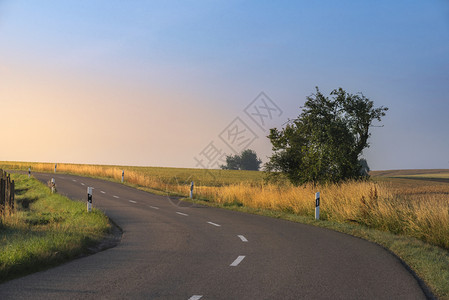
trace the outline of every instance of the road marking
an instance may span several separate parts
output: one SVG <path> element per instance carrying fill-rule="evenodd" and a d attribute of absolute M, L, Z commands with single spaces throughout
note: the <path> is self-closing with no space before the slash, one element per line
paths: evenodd
<path fill-rule="evenodd" d="M 78 180 L 72 179 L 73 182 L 76 182 Z"/>
<path fill-rule="evenodd" d="M 83 186 L 85 186 L 85 184 L 83 183 L 80 184 Z"/>
<path fill-rule="evenodd" d="M 105 194 L 107 192 L 101 191 L 99 191 L 103 194 Z"/>
<path fill-rule="evenodd" d="M 158 209 L 160 208 L 153 206 L 149 206 L 151 208 L 159 210 Z"/>
<path fill-rule="evenodd" d="M 248 240 L 242 235 L 238 235 L 238 236 L 242 241 L 243 242 L 248 242 Z"/>
<path fill-rule="evenodd" d="M 238 256 L 237 259 L 229 266 L 233 266 L 234 267 L 240 264 L 241 262 L 245 257 L 246 256 Z"/>
<path fill-rule="evenodd" d="M 119 196 L 113 195 L 113 197 L 119 199 Z"/>
<path fill-rule="evenodd" d="M 220 227 L 221 225 L 211 222 L 207 222 L 207 223 L 215 226 Z"/>
<path fill-rule="evenodd" d="M 136 201 L 130 200 L 128 201 L 132 203 L 138 203 Z"/>
<path fill-rule="evenodd" d="M 200 295 L 194 295 L 187 300 L 198 300 L 202 298 L 204 296 Z"/>
<path fill-rule="evenodd" d="M 177 214 L 185 216 L 187 216 L 189 215 L 181 212 L 176 212 Z"/>

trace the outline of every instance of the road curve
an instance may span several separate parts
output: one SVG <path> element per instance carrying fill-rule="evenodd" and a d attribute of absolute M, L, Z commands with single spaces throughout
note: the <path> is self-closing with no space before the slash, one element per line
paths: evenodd
<path fill-rule="evenodd" d="M 326 229 L 260 216 L 178 202 L 112 182 L 63 174 L 33 174 L 37 178 L 45 182 L 54 176 L 59 192 L 73 199 L 86 201 L 87 186 L 94 187 L 93 206 L 102 210 L 123 229 L 122 241 L 118 246 L 90 256 L 75 260 L 52 269 L 0 284 L 0 299 L 99 299 L 311 299 L 426 299 L 425 294 L 414 277 L 410 274 L 398 259 L 382 248 L 370 242 Z"/>

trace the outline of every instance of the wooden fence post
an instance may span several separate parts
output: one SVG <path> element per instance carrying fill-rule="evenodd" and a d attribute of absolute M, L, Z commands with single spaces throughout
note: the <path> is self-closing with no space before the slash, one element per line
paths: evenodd
<path fill-rule="evenodd" d="M 6 179 L 5 188 L 5 213 L 4 213 L 6 216 L 6 205 L 8 205 L 8 210 L 9 208 L 10 196 L 10 176 L 8 175 Z"/>
<path fill-rule="evenodd" d="M 14 180 L 11 181 L 10 196 L 9 213 L 10 215 L 14 213 L 15 205 L 15 184 Z"/>
<path fill-rule="evenodd" d="M 2 216 L 6 215 L 6 211 L 10 215 L 13 213 L 15 205 L 15 183 L 13 179 L 11 182 L 11 178 L 9 174 L 0 169 L 0 216 Z"/>
<path fill-rule="evenodd" d="M 0 179 L 0 215 L 3 215 L 5 206 L 5 181 L 2 176 Z"/>
<path fill-rule="evenodd" d="M 3 188 L 3 171 L 4 170 L 0 169 L 0 217 L 2 216 L 3 212 L 3 202 L 4 204 L 3 197 L 3 193 L 4 195 L 3 191 L 2 186 Z"/>

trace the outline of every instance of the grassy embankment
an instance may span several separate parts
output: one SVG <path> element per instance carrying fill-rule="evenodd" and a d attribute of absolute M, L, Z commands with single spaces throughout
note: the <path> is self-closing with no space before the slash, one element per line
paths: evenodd
<path fill-rule="evenodd" d="M 77 202 L 57 194 L 51 194 L 49 188 L 33 178 L 28 179 L 26 175 L 11 174 L 16 183 L 16 211 L 13 215 L 3 217 L 0 223 L 0 282 L 47 268 L 74 258 L 86 252 L 88 248 L 103 239 L 110 229 L 109 220 L 103 213 L 94 209 L 91 213 L 87 213 L 85 203 Z"/>
<path fill-rule="evenodd" d="M 435 294 L 444 299 L 449 299 L 449 183 L 403 178 L 414 175 L 429 176 L 425 173 L 433 173 L 445 177 L 449 170 L 421 171 L 400 171 L 374 174 L 373 180 L 366 182 L 352 182 L 336 185 L 294 187 L 286 182 L 282 184 L 265 184 L 262 172 L 161 168 L 152 168 L 58 164 L 58 172 L 64 172 L 106 178 L 117 181 L 121 179 L 121 170 L 125 170 L 125 180 L 128 184 L 152 191 L 176 193 L 183 195 L 188 195 L 190 180 L 195 182 L 195 200 L 205 204 L 276 217 L 329 228 L 364 238 L 375 242 L 390 250 L 407 263 L 416 274 L 426 282 Z M 319 190 L 321 194 L 321 221 L 314 221 L 314 194 Z M 54 164 L 41 164 L 31 164 L 34 171 L 53 171 Z M 27 169 L 30 163 L 0 163 L 0 167 Z M 395 175 L 400 178 L 389 178 Z"/>

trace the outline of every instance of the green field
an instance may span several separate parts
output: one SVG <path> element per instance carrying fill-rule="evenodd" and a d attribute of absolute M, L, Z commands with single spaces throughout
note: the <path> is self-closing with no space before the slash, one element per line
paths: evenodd
<path fill-rule="evenodd" d="M 180 183 L 189 183 L 192 181 L 199 185 L 208 186 L 220 186 L 234 184 L 245 182 L 261 183 L 264 179 L 264 173 L 256 171 L 236 170 L 224 170 L 210 169 L 210 170 L 190 168 L 173 168 L 151 167 L 130 167 L 122 166 L 118 169 L 124 169 L 126 173 L 128 171 L 144 174 L 150 177 L 156 177 L 160 179 L 164 182 L 170 183 L 176 180 Z"/>
<path fill-rule="evenodd" d="M 195 168 L 184 168 L 152 167 L 124 166 L 116 165 L 89 165 L 61 163 L 57 167 L 58 172 L 77 174 L 86 174 L 84 175 L 106 178 L 121 179 L 122 170 L 125 170 L 125 178 L 132 176 L 139 176 L 156 179 L 164 184 L 172 184 L 176 183 L 183 184 L 189 184 L 194 181 L 195 185 L 210 186 L 220 186 L 234 184 L 238 184 L 244 182 L 259 183 L 263 182 L 265 176 L 263 172 L 254 171 L 238 170 L 199 169 Z M 54 163 L 16 162 L 0 161 L 0 168 L 4 169 L 19 170 L 27 171 L 30 166 L 33 173 L 38 171 L 50 172 L 54 171 Z"/>

